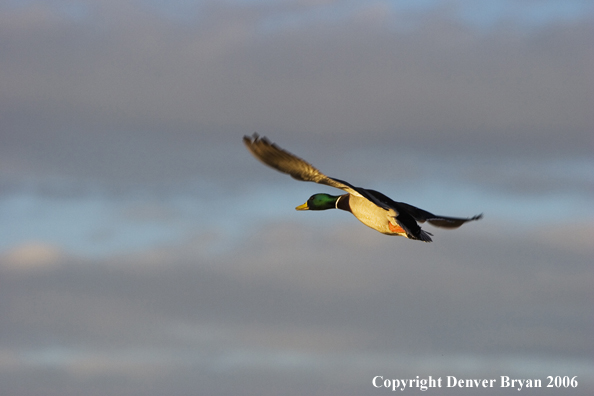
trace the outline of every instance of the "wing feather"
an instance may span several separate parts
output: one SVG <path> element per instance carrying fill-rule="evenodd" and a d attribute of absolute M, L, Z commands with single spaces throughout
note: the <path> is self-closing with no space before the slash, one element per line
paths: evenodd
<path fill-rule="evenodd" d="M 467 222 L 481 219 L 484 216 L 481 214 L 468 218 L 447 217 L 445 216 L 436 215 L 421 209 L 405 203 L 399 202 L 397 204 L 403 208 L 419 222 L 423 223 L 426 221 L 432 225 L 437 227 L 453 229 L 459 227 Z"/>
<path fill-rule="evenodd" d="M 334 187 L 345 191 L 353 195 L 360 196 L 364 196 L 362 189 L 355 187 L 348 183 L 325 175 L 312 165 L 300 158 L 272 143 L 265 137 L 260 137 L 255 132 L 252 137 L 244 136 L 243 140 L 246 146 L 255 157 L 265 164 L 283 173 L 288 174 L 295 179 L 301 181 L 309 181 Z"/>
<path fill-rule="evenodd" d="M 368 192 L 373 194 L 376 199 L 393 208 L 399 213 L 406 212 L 419 223 L 429 222 L 433 226 L 452 229 L 457 228 L 467 222 L 481 219 L 483 215 L 482 214 L 474 216 L 470 218 L 464 218 L 450 217 L 435 215 L 429 212 L 406 203 L 393 201 L 393 200 L 381 193 L 373 190 L 367 190 Z"/>

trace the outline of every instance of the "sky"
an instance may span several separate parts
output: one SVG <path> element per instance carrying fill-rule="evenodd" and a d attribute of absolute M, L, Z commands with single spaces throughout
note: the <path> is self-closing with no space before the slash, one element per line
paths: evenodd
<path fill-rule="evenodd" d="M 435 378 L 541 378 L 543 386 L 530 394 L 590 395 L 594 390 L 594 269 L 594 134 L 594 7 L 589 0 L 495 0 L 349 1 L 315 0 L 143 1 L 11 0 L 0 3 L 0 381 L 3 395 L 346 395 L 391 394 L 391 389 L 373 387 L 372 378 Z M 483 213 L 485 218 L 452 231 L 422 226 L 435 235 L 431 244 L 378 234 L 343 211 L 298 212 L 293 209 L 316 192 L 337 193 L 328 187 L 298 182 L 261 164 L 244 148 L 242 137 L 256 132 L 315 165 L 325 173 L 441 215 L 465 217 Z M 577 377 L 577 388 L 546 389 L 548 375 Z M 497 387 L 476 393 L 517 394 L 517 389 Z M 461 392 L 444 386 L 426 392 L 448 395 Z M 420 389 L 406 389 L 401 393 L 420 394 Z"/>

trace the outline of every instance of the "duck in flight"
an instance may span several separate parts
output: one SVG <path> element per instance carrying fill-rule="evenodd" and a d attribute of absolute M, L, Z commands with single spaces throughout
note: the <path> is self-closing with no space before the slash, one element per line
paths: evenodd
<path fill-rule="evenodd" d="M 307 162 L 272 143 L 265 137 L 260 137 L 255 133 L 251 136 L 244 136 L 243 141 L 251 153 L 258 159 L 267 165 L 298 180 L 315 182 L 343 190 L 346 194 L 334 196 L 322 193 L 312 195 L 304 204 L 297 206 L 296 210 L 316 210 L 339 209 L 350 212 L 360 221 L 367 226 L 383 234 L 403 236 L 409 239 L 431 242 L 431 233 L 423 230 L 417 223 L 427 222 L 435 226 L 448 229 L 458 228 L 464 223 L 482 218 L 482 214 L 467 218 L 460 218 L 439 216 L 405 203 L 394 201 L 378 191 L 356 187 L 344 181 L 327 176 Z"/>

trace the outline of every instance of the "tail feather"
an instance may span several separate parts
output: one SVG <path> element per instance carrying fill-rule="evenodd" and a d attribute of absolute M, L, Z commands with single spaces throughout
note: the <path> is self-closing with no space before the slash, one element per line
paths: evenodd
<path fill-rule="evenodd" d="M 417 238 L 414 239 L 420 240 L 426 242 L 432 242 L 432 240 L 430 236 L 434 235 L 421 229 Z"/>

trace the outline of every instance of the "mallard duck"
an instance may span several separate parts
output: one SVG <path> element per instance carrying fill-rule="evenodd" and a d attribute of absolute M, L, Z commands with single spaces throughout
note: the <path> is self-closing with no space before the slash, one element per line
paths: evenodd
<path fill-rule="evenodd" d="M 460 227 L 464 223 L 482 218 L 482 214 L 469 218 L 459 218 L 439 216 L 405 203 L 394 201 L 378 191 L 356 187 L 344 181 L 327 176 L 307 162 L 272 143 L 266 138 L 254 133 L 253 136 L 244 136 L 243 141 L 251 153 L 258 159 L 267 165 L 298 180 L 315 182 L 343 190 L 346 194 L 336 196 L 323 193 L 314 194 L 303 204 L 296 207 L 296 210 L 316 210 L 339 209 L 350 212 L 360 221 L 367 226 L 383 234 L 403 236 L 409 239 L 431 242 L 432 234 L 421 229 L 417 222 L 423 223 L 427 221 L 434 226 L 451 229 Z"/>

